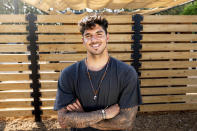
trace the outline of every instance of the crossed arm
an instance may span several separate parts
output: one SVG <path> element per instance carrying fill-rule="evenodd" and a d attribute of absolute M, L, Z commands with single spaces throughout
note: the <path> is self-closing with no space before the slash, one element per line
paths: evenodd
<path fill-rule="evenodd" d="M 75 128 L 80 128 L 91 127 L 96 128 L 102 130 L 115 130 L 128 129 L 132 129 L 133 123 L 135 119 L 138 107 L 139 106 L 135 106 L 131 108 L 122 109 L 121 110 L 117 104 L 109 107 L 105 110 L 106 112 L 106 119 L 104 119 L 102 114 L 100 110 L 89 112 L 84 112 L 82 107 L 78 100 L 74 103 L 69 105 L 65 108 L 62 108 L 62 109 L 58 111 L 58 120 L 62 128 L 66 128 L 70 127 Z"/>

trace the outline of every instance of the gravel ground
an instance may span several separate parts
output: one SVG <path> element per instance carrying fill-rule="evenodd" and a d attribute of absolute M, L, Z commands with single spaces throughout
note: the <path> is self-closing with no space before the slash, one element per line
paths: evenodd
<path fill-rule="evenodd" d="M 138 113 L 136 120 L 135 125 L 132 131 L 197 131 L 197 111 L 180 111 L 178 112 L 164 112 L 144 113 Z M 30 117 L 10 118 L 12 117 L 6 118 L 0 118 L 0 131 L 47 131 L 45 130 L 52 131 L 64 131 L 60 127 L 57 121 L 57 117 L 55 116 L 52 116 L 48 117 L 43 117 L 43 123 L 38 123 L 34 122 L 34 118 Z M 69 131 L 68 128 L 67 131 Z"/>

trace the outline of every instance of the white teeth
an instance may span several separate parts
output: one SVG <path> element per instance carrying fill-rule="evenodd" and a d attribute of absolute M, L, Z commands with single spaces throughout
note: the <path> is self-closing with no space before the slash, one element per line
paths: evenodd
<path fill-rule="evenodd" d="M 96 45 L 92 45 L 92 47 L 99 47 L 99 44 L 94 44 Z"/>

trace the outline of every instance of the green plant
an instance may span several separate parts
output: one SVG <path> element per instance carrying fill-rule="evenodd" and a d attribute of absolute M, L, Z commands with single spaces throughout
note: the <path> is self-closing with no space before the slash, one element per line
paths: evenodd
<path fill-rule="evenodd" d="M 197 1 L 194 2 L 185 7 L 184 10 L 179 14 L 184 15 L 197 15 Z"/>

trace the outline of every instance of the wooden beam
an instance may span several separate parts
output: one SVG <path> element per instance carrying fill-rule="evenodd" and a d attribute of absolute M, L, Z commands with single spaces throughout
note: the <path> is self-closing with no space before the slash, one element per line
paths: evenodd
<path fill-rule="evenodd" d="M 5 64 L 0 64 L 0 71 L 29 71 L 28 64 L 20 64 L 22 63 L 16 64 L 7 64 L 3 63 Z"/>
<path fill-rule="evenodd" d="M 30 89 L 30 83 L 24 83 L 26 82 L 20 83 L 16 83 L 16 81 L 12 83 L 0 83 L 0 91 L 15 90 L 23 90 Z"/>
<path fill-rule="evenodd" d="M 0 54 L 0 62 L 28 62 L 29 60 L 28 59 L 28 55 L 24 54 Z"/>
<path fill-rule="evenodd" d="M 143 96 L 142 99 L 143 103 L 154 103 L 169 102 L 185 102 L 186 100 L 186 95 L 168 95 L 166 96 Z"/>
<path fill-rule="evenodd" d="M 142 71 L 141 72 L 141 77 L 145 78 L 154 77 L 182 77 L 193 76 L 197 76 L 197 70 L 144 70 Z"/>
<path fill-rule="evenodd" d="M 194 92 L 192 93 L 197 93 L 197 87 L 193 86 L 195 87 L 162 87 L 146 88 L 140 88 L 142 96 L 143 95 L 154 95 L 169 94 L 183 94 L 190 93 Z"/>
<path fill-rule="evenodd" d="M 191 61 L 187 60 L 189 61 L 150 61 L 142 62 L 141 70 L 142 69 L 151 69 L 166 68 L 186 68 L 193 67 L 197 67 L 197 61 Z"/>
<path fill-rule="evenodd" d="M 197 53 L 195 52 L 144 52 L 143 51 L 141 60 L 151 60 L 158 59 L 156 60 L 161 59 L 184 59 L 195 58 L 197 57 Z"/>
<path fill-rule="evenodd" d="M 150 44 L 142 43 L 142 51 L 169 51 L 173 50 L 175 51 L 179 51 L 183 50 L 181 51 L 188 50 L 197 50 L 197 44 L 193 43 L 158 43 Z M 120 46 L 122 46 L 121 44 Z"/>
<path fill-rule="evenodd" d="M 28 42 L 26 37 L 28 36 L 26 35 L 4 35 L 0 37 L 0 43 L 21 43 Z"/>
<path fill-rule="evenodd" d="M 8 44 L 0 44 L 0 52 L 27 52 L 27 45 L 15 44 L 14 45 Z"/>
<path fill-rule="evenodd" d="M 180 110 L 178 111 L 183 110 L 197 110 L 197 104 L 190 104 L 183 103 L 179 104 L 158 104 L 142 105 L 140 107 L 140 111 L 143 112 L 158 111 L 176 111 Z"/>
<path fill-rule="evenodd" d="M 164 79 L 141 79 L 141 86 L 161 86 L 176 85 L 193 85 L 197 84 L 197 79 L 195 78 L 164 78 L 166 79 L 162 78 Z"/>
<path fill-rule="evenodd" d="M 5 15 L 1 14 L 0 17 L 0 22 L 3 23 L 27 23 L 27 21 L 25 19 L 25 15 L 14 15 L 8 14 L 10 15 Z"/>
<path fill-rule="evenodd" d="M 0 25 L 0 33 L 27 33 L 26 29 L 26 25 L 18 25 L 14 24 L 12 25 Z"/>

